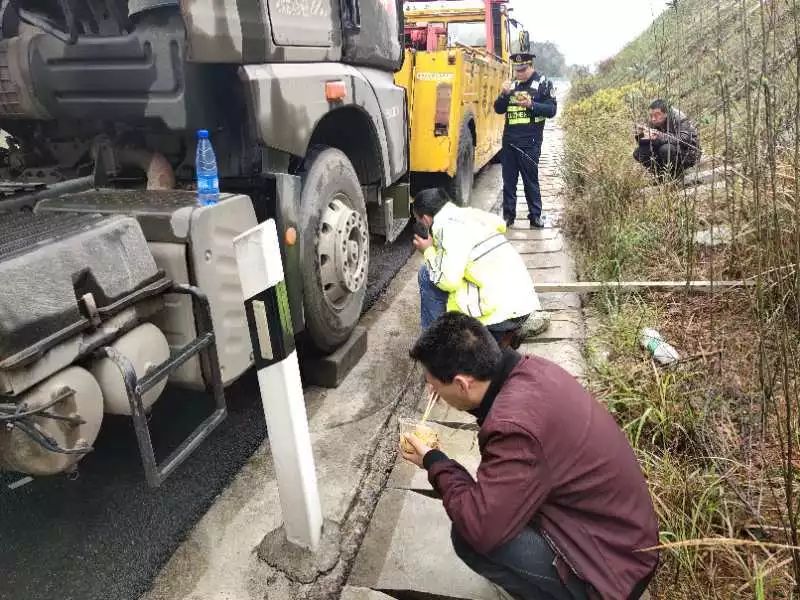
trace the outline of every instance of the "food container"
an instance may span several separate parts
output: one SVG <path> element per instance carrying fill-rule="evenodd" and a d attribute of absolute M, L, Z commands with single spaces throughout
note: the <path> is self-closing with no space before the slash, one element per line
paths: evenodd
<path fill-rule="evenodd" d="M 429 422 L 423 423 L 418 418 L 399 417 L 398 421 L 400 436 L 400 445 L 403 450 L 409 452 L 413 452 L 413 448 L 405 441 L 404 434 L 411 434 L 418 438 L 421 442 L 432 449 L 436 449 L 440 448 L 440 444 L 439 433 L 435 424 Z"/>

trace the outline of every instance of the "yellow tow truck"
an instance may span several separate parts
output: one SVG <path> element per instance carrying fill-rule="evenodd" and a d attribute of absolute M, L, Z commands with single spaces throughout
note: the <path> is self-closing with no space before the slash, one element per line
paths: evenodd
<path fill-rule="evenodd" d="M 469 205 L 475 174 L 499 153 L 502 143 L 503 117 L 494 112 L 493 103 L 511 72 L 509 57 L 514 53 L 530 51 L 530 35 L 509 15 L 508 0 L 440 0 L 436 1 L 410 1 L 405 3 L 405 59 L 402 69 L 396 74 L 395 82 L 407 90 L 410 134 L 410 167 L 413 188 L 420 188 L 445 184 L 459 205 Z"/>

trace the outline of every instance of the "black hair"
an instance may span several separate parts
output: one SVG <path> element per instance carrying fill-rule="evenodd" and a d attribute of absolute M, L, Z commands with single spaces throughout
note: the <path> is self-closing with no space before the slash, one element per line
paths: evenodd
<path fill-rule="evenodd" d="M 659 110 L 665 114 L 669 113 L 670 108 L 668 103 L 663 99 L 659 99 L 661 98 L 655 100 L 650 104 L 649 109 L 654 110 Z"/>
<path fill-rule="evenodd" d="M 490 381 L 502 362 L 502 352 L 491 333 L 477 320 L 465 314 L 456 312 L 448 312 L 437 319 L 418 339 L 410 352 L 410 357 L 423 365 L 432 376 L 445 383 L 451 383 L 456 375 L 469 375 L 481 381 Z"/>
<path fill-rule="evenodd" d="M 421 191 L 417 194 L 412 204 L 412 209 L 416 217 L 429 216 L 434 217 L 441 209 L 444 205 L 451 201 L 446 191 L 442 188 L 430 188 Z"/>

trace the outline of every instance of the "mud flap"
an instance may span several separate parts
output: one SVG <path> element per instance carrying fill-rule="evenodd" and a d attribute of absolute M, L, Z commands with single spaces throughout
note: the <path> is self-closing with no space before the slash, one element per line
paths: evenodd
<path fill-rule="evenodd" d="M 400 182 L 382 191 L 378 203 L 368 203 L 367 205 L 370 233 L 385 238 L 386 243 L 394 242 L 406 227 L 410 217 L 410 185 L 406 182 Z"/>
<path fill-rule="evenodd" d="M 275 216 L 284 268 L 284 277 L 286 284 L 290 306 L 294 333 L 297 334 L 305 328 L 303 301 L 304 290 L 302 272 L 302 237 L 298 224 L 302 187 L 302 178 L 292 175 L 279 173 L 274 175 L 276 184 Z M 296 242 L 290 246 L 286 241 L 286 233 L 289 228 L 294 228 Z"/>

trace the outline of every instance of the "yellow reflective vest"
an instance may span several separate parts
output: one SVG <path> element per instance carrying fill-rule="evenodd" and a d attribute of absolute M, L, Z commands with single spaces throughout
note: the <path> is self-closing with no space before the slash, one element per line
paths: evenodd
<path fill-rule="evenodd" d="M 462 208 L 448 202 L 435 217 L 431 229 L 433 245 L 425 250 L 424 256 L 431 281 L 439 288 L 449 293 L 447 311 L 457 311 L 475 317 L 485 325 L 491 325 L 542 310 L 527 268 L 519 254 L 505 236 L 506 224 L 499 216 L 473 208 Z"/>

